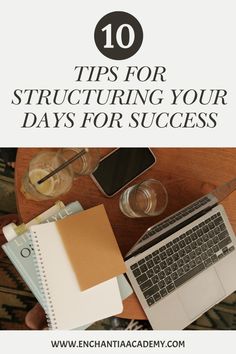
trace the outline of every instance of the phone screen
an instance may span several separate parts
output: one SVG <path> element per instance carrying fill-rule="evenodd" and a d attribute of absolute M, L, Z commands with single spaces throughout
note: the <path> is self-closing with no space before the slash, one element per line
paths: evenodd
<path fill-rule="evenodd" d="M 146 148 L 119 148 L 112 153 L 106 157 L 101 161 L 97 170 L 93 174 L 95 179 L 107 196 L 111 196 L 121 189 L 124 186 L 148 168 L 155 163 L 155 158 L 150 149 Z"/>

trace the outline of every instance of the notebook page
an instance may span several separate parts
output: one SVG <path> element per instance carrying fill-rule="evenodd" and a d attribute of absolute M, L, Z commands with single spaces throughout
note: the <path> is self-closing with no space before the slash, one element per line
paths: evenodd
<path fill-rule="evenodd" d="M 62 241 L 58 234 L 57 228 L 53 222 L 48 224 L 31 226 L 33 244 L 35 251 L 39 274 L 42 284 L 48 310 L 47 312 L 51 323 L 49 324 L 52 329 L 70 329 L 114 315 L 122 312 L 122 302 L 116 277 L 111 279 L 84 291 L 81 292 L 77 278 L 73 270 Z"/>

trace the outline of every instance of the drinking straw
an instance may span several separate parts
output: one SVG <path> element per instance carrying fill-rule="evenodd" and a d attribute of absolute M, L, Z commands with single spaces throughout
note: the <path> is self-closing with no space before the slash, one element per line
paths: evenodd
<path fill-rule="evenodd" d="M 78 153 L 77 153 L 68 160 L 63 163 L 54 170 L 47 175 L 43 177 L 43 178 L 38 181 L 37 180 L 37 184 L 41 184 L 54 175 L 69 165 L 82 156 L 87 152 L 88 152 L 88 149 L 84 148 Z"/>

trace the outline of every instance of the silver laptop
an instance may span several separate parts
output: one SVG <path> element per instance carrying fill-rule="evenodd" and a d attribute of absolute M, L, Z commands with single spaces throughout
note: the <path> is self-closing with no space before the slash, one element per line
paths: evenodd
<path fill-rule="evenodd" d="M 221 201 L 236 189 L 236 179 L 222 185 L 218 188 L 156 224 L 146 231 L 128 253 L 126 257 L 127 275 L 153 329 L 180 329 L 184 328 L 217 303 L 236 290 L 236 279 L 235 275 L 236 263 L 236 239 L 223 206 L 218 204 Z"/>

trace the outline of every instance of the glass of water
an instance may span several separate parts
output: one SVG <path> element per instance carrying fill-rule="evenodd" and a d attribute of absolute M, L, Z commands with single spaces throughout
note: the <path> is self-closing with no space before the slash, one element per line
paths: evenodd
<path fill-rule="evenodd" d="M 123 214 L 131 218 L 152 216 L 156 216 L 161 214 L 165 209 L 167 205 L 168 201 L 168 195 L 166 190 L 162 183 L 154 179 L 150 179 L 130 187 L 125 190 L 120 197 L 119 203 L 120 209 Z"/>

